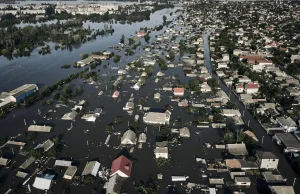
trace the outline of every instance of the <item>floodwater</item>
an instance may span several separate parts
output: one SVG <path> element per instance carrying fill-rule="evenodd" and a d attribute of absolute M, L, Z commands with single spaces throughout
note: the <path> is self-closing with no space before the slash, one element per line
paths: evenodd
<path fill-rule="evenodd" d="M 54 50 L 54 44 L 50 44 L 52 54 L 42 55 L 37 54 L 39 49 L 36 49 L 32 52 L 30 57 L 21 57 L 13 60 L 9 60 L 4 57 L 0 57 L 0 92 L 11 90 L 26 83 L 34 83 L 40 86 L 49 85 L 53 84 L 62 79 L 67 77 L 69 73 L 80 71 L 79 69 L 69 68 L 71 69 L 61 69 L 61 65 L 66 64 L 70 64 L 72 65 L 77 61 L 81 60 L 81 53 L 89 53 L 96 51 L 102 51 L 108 49 L 108 46 L 113 46 L 118 45 L 120 39 L 123 33 L 126 39 L 132 36 L 143 27 L 154 27 L 161 24 L 163 15 L 169 16 L 167 18 L 172 18 L 169 13 L 176 10 L 168 9 L 164 9 L 154 13 L 150 16 L 150 20 L 136 23 L 121 25 L 123 24 L 112 24 L 112 26 L 115 31 L 112 36 L 110 35 L 99 37 L 96 39 L 77 46 L 71 50 Z M 90 26 L 91 29 L 103 29 L 105 23 L 99 23 L 85 22 L 84 27 Z M 159 32 L 153 31 L 150 36 L 154 36 Z"/>
<path fill-rule="evenodd" d="M 102 107 L 105 113 L 94 123 L 86 122 L 78 117 L 73 124 L 73 128 L 68 132 L 71 122 L 60 120 L 61 116 L 72 108 L 75 104 L 71 104 L 67 107 L 60 108 L 49 116 L 52 120 L 47 120 L 38 114 L 38 108 L 44 115 L 53 105 L 42 107 L 40 101 L 28 109 L 22 108 L 14 111 L 8 115 L 6 119 L 0 120 L 1 131 L 0 137 L 13 136 L 26 132 L 28 127 L 34 122 L 55 125 L 52 133 L 39 133 L 35 143 L 47 140 L 55 136 L 60 136 L 66 145 L 60 156 L 66 158 L 71 158 L 79 164 L 77 175 L 80 175 L 87 161 L 98 159 L 103 167 L 110 168 L 112 161 L 120 154 L 128 155 L 135 160 L 132 170 L 131 177 L 123 183 L 123 191 L 131 194 L 135 194 L 134 183 L 142 181 L 146 182 L 149 178 L 155 178 L 158 173 L 163 173 L 163 180 L 159 180 L 159 194 L 173 193 L 188 193 L 180 187 L 180 184 L 176 184 L 176 192 L 168 187 L 171 183 L 171 175 L 182 175 L 189 176 L 189 182 L 199 183 L 203 185 L 208 185 L 208 179 L 200 177 L 204 173 L 211 177 L 227 177 L 228 173 L 219 173 L 212 171 L 205 171 L 205 166 L 196 162 L 195 157 L 203 158 L 212 161 L 222 158 L 222 151 L 205 147 L 205 143 L 215 144 L 220 142 L 222 135 L 222 129 L 196 129 L 192 126 L 188 126 L 192 137 L 182 140 L 180 147 L 169 146 L 169 154 L 173 162 L 163 167 L 158 167 L 155 162 L 154 149 L 155 142 L 160 135 L 159 127 L 147 126 L 142 123 L 143 112 L 136 110 L 133 116 L 128 115 L 122 108 L 133 92 L 135 99 L 134 101 L 136 105 L 140 97 L 148 97 L 146 106 L 157 108 L 162 108 L 169 104 L 172 108 L 171 120 L 181 119 L 185 121 L 192 121 L 194 116 L 185 113 L 184 108 L 178 107 L 177 103 L 170 101 L 171 92 L 160 92 L 162 98 L 160 102 L 153 102 L 153 96 L 163 83 L 174 82 L 169 76 L 178 75 L 186 84 L 190 79 L 185 77 L 181 67 L 169 68 L 165 73 L 164 79 L 155 84 L 154 76 L 148 77 L 146 84 L 138 91 L 133 90 L 128 82 L 131 78 L 125 78 L 120 90 L 121 103 L 116 102 L 111 96 L 114 91 L 110 90 L 112 83 L 107 81 L 110 76 L 102 77 L 103 72 L 113 76 L 118 71 L 111 69 L 103 69 L 102 65 L 96 69 L 103 80 L 98 88 L 94 85 L 84 84 L 79 80 L 72 81 L 72 85 L 80 85 L 84 87 L 84 93 L 73 100 L 78 101 L 83 99 L 88 102 L 87 110 L 93 110 L 98 107 Z M 112 36 L 100 38 L 93 42 L 86 43 L 79 48 L 72 51 L 53 51 L 49 56 L 34 55 L 28 58 L 17 59 L 4 65 L 1 71 L 0 84 L 4 79 L 1 74 L 7 78 L 17 74 L 0 87 L 7 87 L 3 90 L 14 88 L 25 83 L 38 83 L 42 85 L 52 84 L 65 77 L 69 74 L 78 70 L 72 68 L 65 70 L 60 69 L 61 64 L 69 63 L 73 64 L 76 60 L 80 60 L 80 54 L 106 49 L 110 45 L 116 45 L 123 33 L 128 38 L 142 27 L 154 27 L 162 22 L 162 16 L 173 10 L 167 9 L 152 15 L 150 21 L 129 25 L 113 24 L 116 33 Z M 115 131 L 122 134 L 128 129 L 128 122 L 132 122 L 136 114 L 140 115 L 140 123 L 138 135 L 147 128 L 147 142 L 140 150 L 135 145 L 135 151 L 130 154 L 125 150 L 113 148 L 120 145 L 120 135 L 112 135 L 109 141 L 109 148 L 104 143 L 108 135 L 105 131 L 105 126 L 112 122 L 115 117 L 122 117 L 122 123 L 114 127 Z M 56 193 L 62 193 L 62 188 L 66 185 L 71 188 L 71 193 L 79 194 L 91 192 L 93 188 L 97 188 L 97 193 L 102 193 L 99 176 L 93 185 L 85 186 L 74 186 L 70 181 L 57 179 L 56 183 L 52 185 L 51 192 Z M 0 193 L 4 193 L 10 188 L 21 184 L 24 180 L 15 176 L 17 170 L 2 168 L 0 172 Z M 139 46 L 136 56 L 121 58 L 120 67 L 124 67 L 129 62 L 144 52 Z M 27 158 L 16 154 L 14 167 L 18 167 Z M 204 36 L 205 56 L 209 56 L 207 37 Z M 253 194 L 257 193 L 254 186 L 244 192 Z M 100 90 L 107 86 L 108 90 L 101 96 L 97 96 Z M 38 166 L 34 163 L 30 168 L 31 173 Z M 53 160 L 47 164 L 48 169 L 53 167 Z M 159 32 L 150 32 L 152 37 L 166 29 Z M 157 66 L 152 75 L 156 75 L 159 70 Z M 94 24 L 93 28 L 100 27 L 104 24 Z M 2 72 L 12 66 L 11 71 Z M 33 189 L 33 193 L 44 193 Z M 176 60 L 173 64 L 177 65 L 180 61 Z M 138 75 L 134 71 L 131 76 Z M 62 167 L 62 173 L 67 169 Z M 196 96 L 200 100 L 203 96 Z M 32 185 L 33 179 L 28 183 Z M 142 44 L 147 45 L 142 39 Z M 123 50 L 119 54 L 123 56 Z M 230 193 L 225 189 L 224 193 Z M 23 124 L 26 119 L 26 126 Z"/>

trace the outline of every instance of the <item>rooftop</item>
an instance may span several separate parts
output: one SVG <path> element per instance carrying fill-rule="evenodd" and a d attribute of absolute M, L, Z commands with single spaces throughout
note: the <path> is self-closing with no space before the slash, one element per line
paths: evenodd
<path fill-rule="evenodd" d="M 256 152 L 258 157 L 261 159 L 279 159 L 271 152 L 269 152 L 265 151 L 267 152 L 258 150 Z"/>
<path fill-rule="evenodd" d="M 235 155 L 248 155 L 248 150 L 247 152 L 246 145 L 244 144 L 227 144 L 226 146 L 230 154 Z"/>
<path fill-rule="evenodd" d="M 300 150 L 300 143 L 295 137 L 295 136 L 289 133 L 276 133 L 275 135 L 282 143 L 283 144 L 288 148 L 289 147 L 295 148 L 299 148 Z"/>

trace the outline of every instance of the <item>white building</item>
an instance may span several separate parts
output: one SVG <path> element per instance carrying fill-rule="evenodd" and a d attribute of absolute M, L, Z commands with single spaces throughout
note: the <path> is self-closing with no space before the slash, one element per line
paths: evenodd
<path fill-rule="evenodd" d="M 258 92 L 259 90 L 259 85 L 256 83 L 248 83 L 247 85 L 246 83 L 245 89 L 245 93 L 248 94 L 253 94 Z"/>
<path fill-rule="evenodd" d="M 260 169 L 277 169 L 279 161 L 279 157 L 278 159 L 272 152 L 256 151 L 257 161 L 258 159 L 258 164 Z"/>
<path fill-rule="evenodd" d="M 169 159 L 168 158 L 168 148 L 166 147 L 156 147 L 155 151 L 154 149 L 156 159 L 161 158 Z"/>
<path fill-rule="evenodd" d="M 77 167 L 75 166 L 69 166 L 66 171 L 63 177 L 65 179 L 72 180 L 72 179 L 74 176 L 77 170 Z"/>
<path fill-rule="evenodd" d="M 136 135 L 132 130 L 127 130 L 123 135 L 123 137 L 121 139 L 121 144 L 126 145 L 132 145 L 136 144 L 137 140 Z"/>
<path fill-rule="evenodd" d="M 241 117 L 241 114 L 239 110 L 233 109 L 223 109 L 222 112 L 223 116 L 230 117 L 238 116 Z"/>
<path fill-rule="evenodd" d="M 152 112 L 145 113 L 145 114 L 143 118 L 144 122 L 147 124 L 155 124 L 164 125 L 169 124 L 170 118 L 171 113 L 168 111 L 164 112 L 166 113 Z"/>
<path fill-rule="evenodd" d="M 297 130 L 297 125 L 294 120 L 289 117 L 285 118 L 286 117 L 277 117 L 276 119 L 278 123 L 281 127 L 283 127 L 286 132 L 293 132 Z"/>

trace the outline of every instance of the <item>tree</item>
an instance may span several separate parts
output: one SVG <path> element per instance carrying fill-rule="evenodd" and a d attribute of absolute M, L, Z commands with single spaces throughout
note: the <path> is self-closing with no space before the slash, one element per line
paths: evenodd
<path fill-rule="evenodd" d="M 148 75 L 152 75 L 153 71 L 153 67 L 147 67 L 146 66 L 145 71 L 147 74 Z"/>
<path fill-rule="evenodd" d="M 164 14 L 163 19 L 163 23 L 165 26 L 167 18 Z"/>
<path fill-rule="evenodd" d="M 147 34 L 147 35 L 144 36 L 144 38 L 147 43 L 149 43 L 149 41 L 151 37 Z"/>
<path fill-rule="evenodd" d="M 123 44 L 124 44 L 125 40 L 125 37 L 123 33 L 120 39 L 120 43 Z"/>
<path fill-rule="evenodd" d="M 89 55 L 87 53 L 83 53 L 82 56 L 82 60 L 88 58 Z"/>
<path fill-rule="evenodd" d="M 214 89 L 219 86 L 218 85 L 218 84 L 216 79 L 214 78 L 209 79 L 207 80 L 207 84 L 212 88 Z"/>
<path fill-rule="evenodd" d="M 228 144 L 233 143 L 234 143 L 235 139 L 234 137 L 234 133 L 230 132 L 232 131 L 227 131 L 224 135 L 224 143 Z"/>
<path fill-rule="evenodd" d="M 220 114 L 218 113 L 214 115 L 213 118 L 213 122 L 218 123 L 223 122 L 224 121 L 224 117 Z"/>
<path fill-rule="evenodd" d="M 165 166 L 163 165 L 168 164 L 168 159 L 164 158 L 158 158 L 156 161 L 157 165 L 160 166 Z"/>

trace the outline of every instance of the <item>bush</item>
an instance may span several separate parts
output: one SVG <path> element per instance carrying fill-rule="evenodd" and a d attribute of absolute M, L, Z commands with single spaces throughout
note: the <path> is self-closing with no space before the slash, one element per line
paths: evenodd
<path fill-rule="evenodd" d="M 70 68 L 72 66 L 68 64 L 65 64 L 61 66 L 61 68 L 66 69 Z"/>
<path fill-rule="evenodd" d="M 168 159 L 162 158 L 158 158 L 156 161 L 157 165 L 159 166 L 163 166 L 167 164 L 168 164 L 169 160 L 168 162 Z"/>

